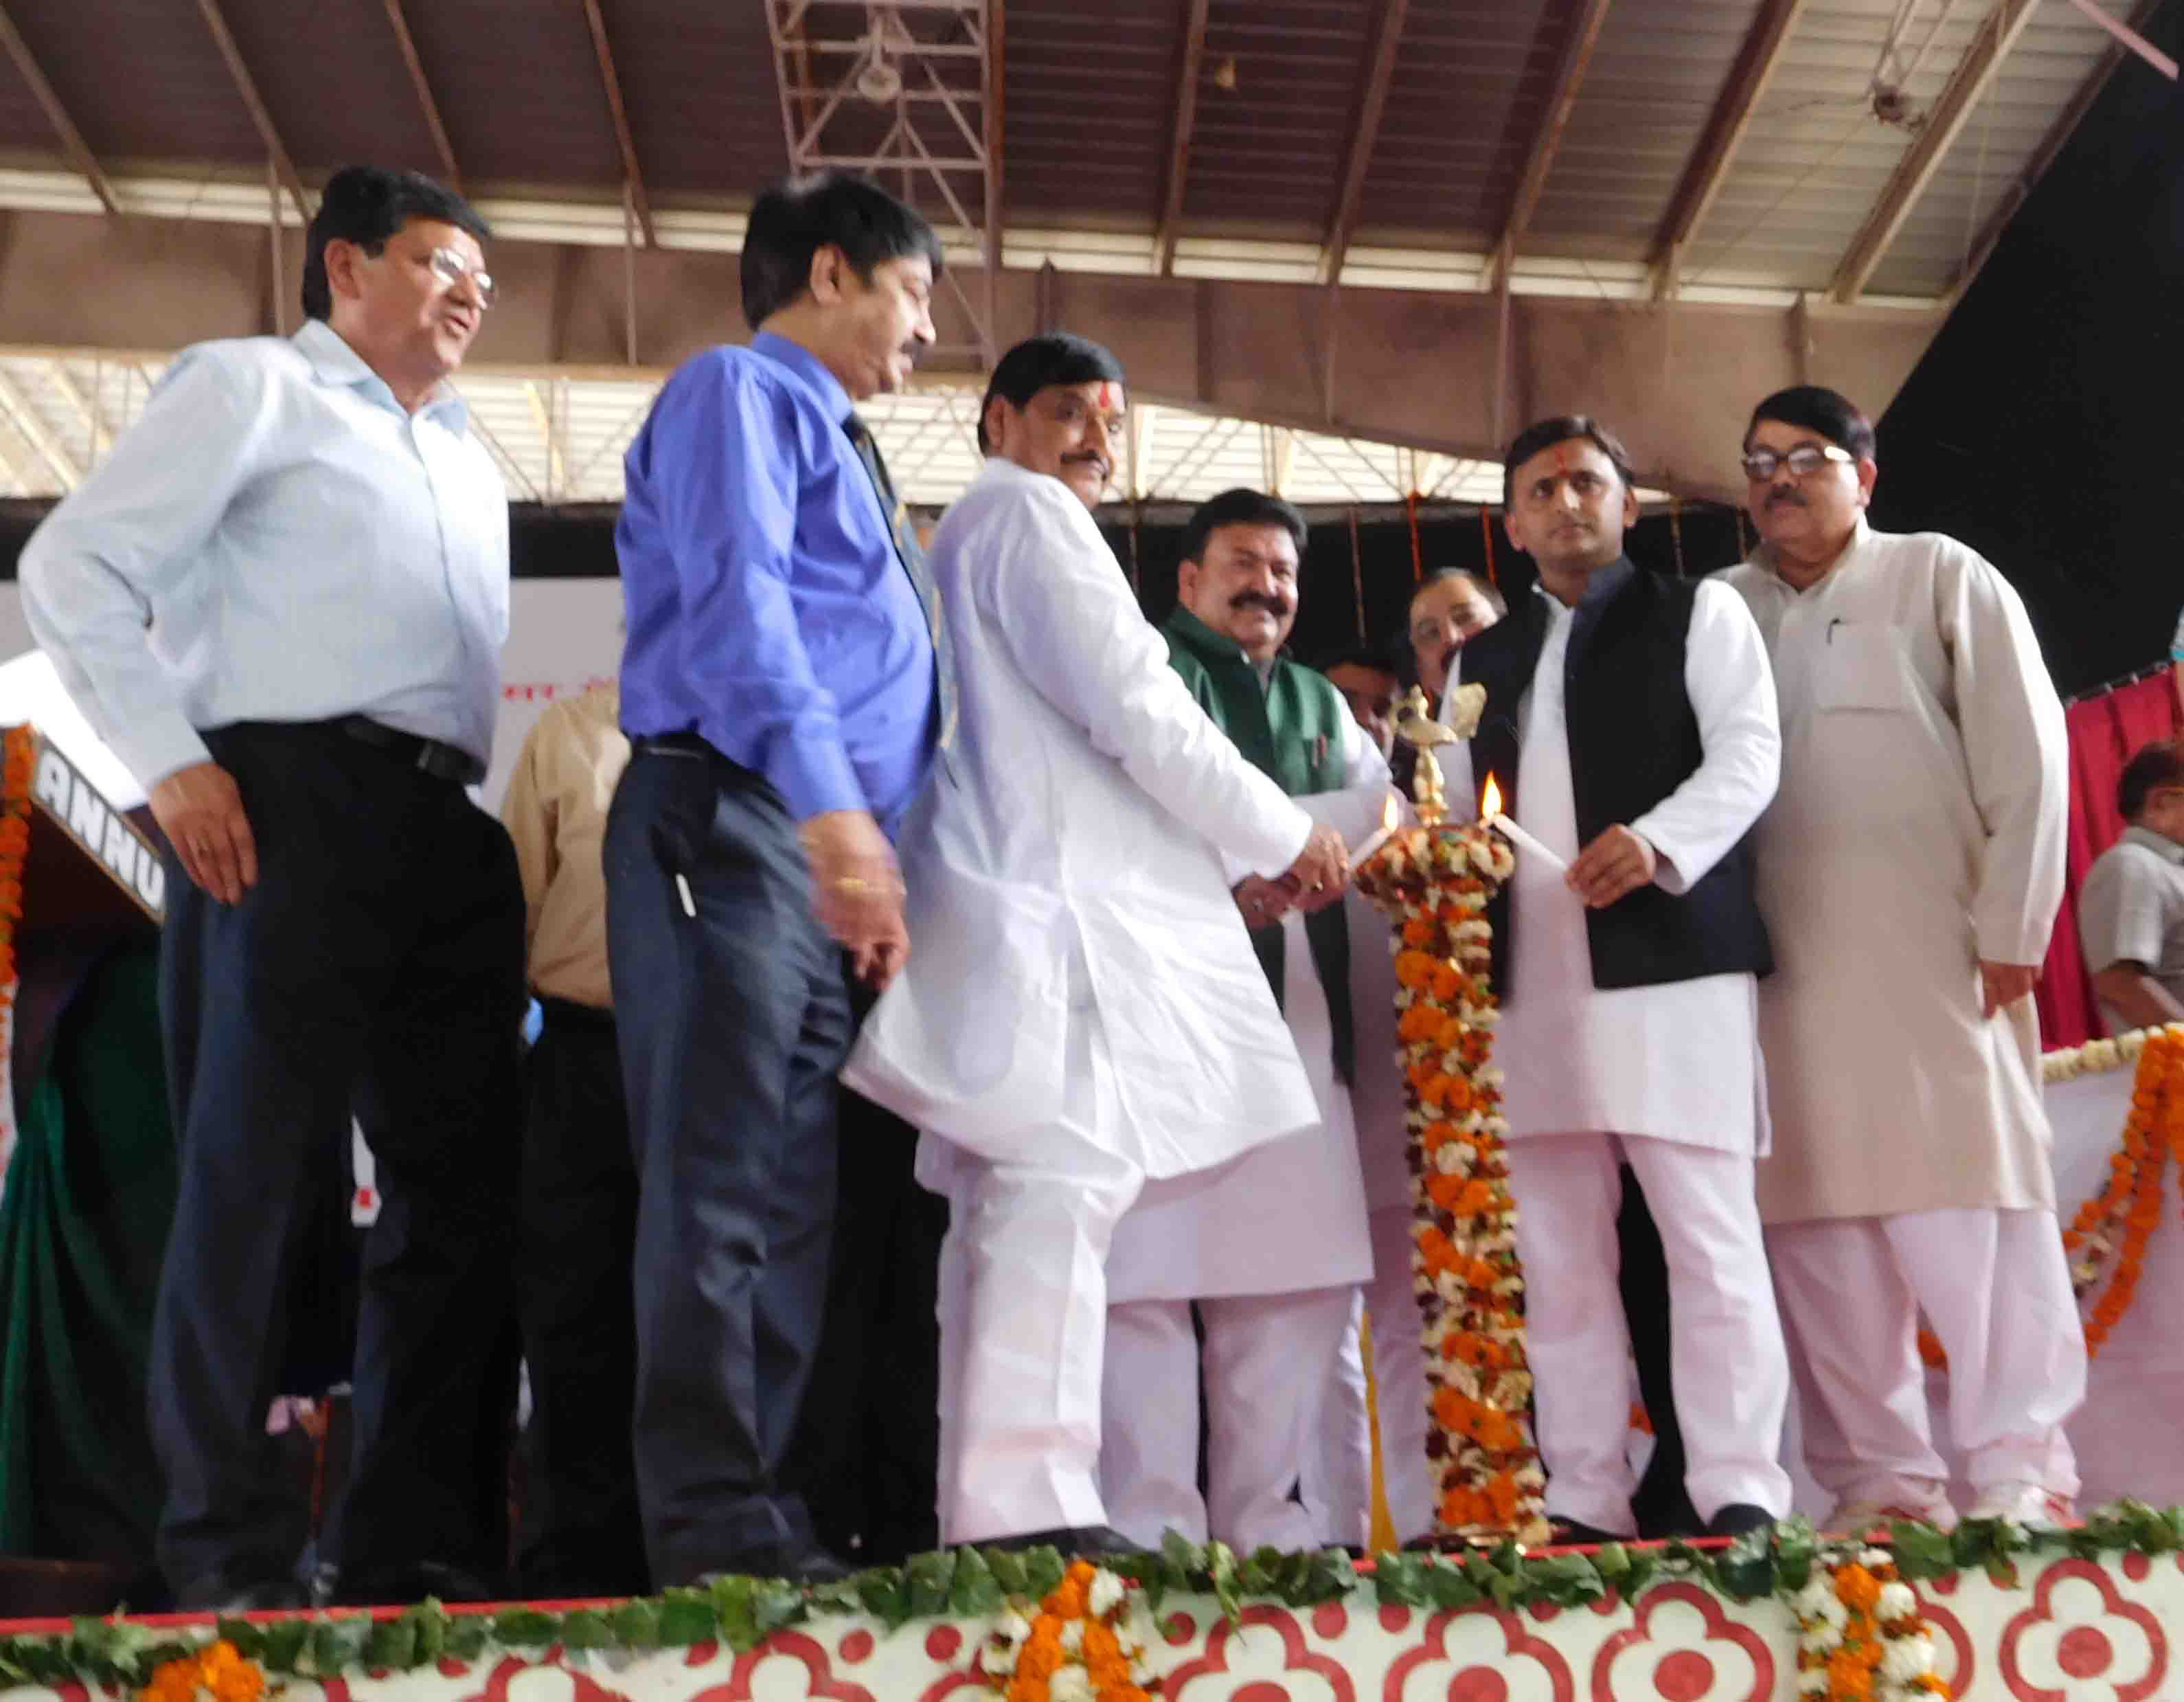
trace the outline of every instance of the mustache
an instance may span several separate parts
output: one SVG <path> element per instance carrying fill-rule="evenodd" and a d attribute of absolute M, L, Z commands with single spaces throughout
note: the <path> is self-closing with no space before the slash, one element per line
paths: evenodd
<path fill-rule="evenodd" d="M 1245 590 L 1231 598 L 1229 605 L 1234 611 L 1255 607 L 1259 608 L 1279 618 L 1290 613 L 1290 605 L 1287 600 L 1278 595 Z"/>
<path fill-rule="evenodd" d="M 1086 464 L 1097 466 L 1104 477 L 1112 472 L 1112 463 L 1105 455 L 1096 451 L 1087 450 L 1062 456 L 1063 466 Z"/>
<path fill-rule="evenodd" d="M 1764 506 L 1770 508 L 1779 505 L 1789 505 L 1807 506 L 1805 499 L 1793 490 L 1783 489 L 1770 492 Z"/>

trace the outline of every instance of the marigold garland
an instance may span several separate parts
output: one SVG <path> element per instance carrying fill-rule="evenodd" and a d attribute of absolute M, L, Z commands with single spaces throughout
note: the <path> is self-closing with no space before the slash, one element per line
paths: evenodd
<path fill-rule="evenodd" d="M 1135 1600 L 1127 1582 L 1115 1573 L 1078 1560 L 1028 1617 L 1019 1607 L 1005 1611 L 979 1654 L 979 1669 L 994 1691 L 1011 1702 L 1151 1702 L 1152 1690 L 1140 1681 L 1144 1641 L 1123 1625 Z"/>
<path fill-rule="evenodd" d="M 1490 1061 L 1497 1006 L 1486 979 L 1491 929 L 1483 913 L 1492 892 L 1514 869 L 1508 845 L 1480 825 L 1411 828 L 1395 835 L 1357 873 L 1357 886 L 1392 919 L 1400 1052 L 1408 1105 L 1407 1149 L 1414 1186 L 1413 1286 L 1423 1313 L 1430 1421 L 1426 1449 L 1437 1481 L 1436 1528 L 1446 1535 L 1544 1540 L 1543 1478 L 1524 1420 L 1533 1392 L 1522 1317 L 1522 1276 L 1514 1249 L 1514 1213 L 1502 1145 L 1502 1073 Z"/>
<path fill-rule="evenodd" d="M 1819 1571 L 1791 1600 L 1798 1621 L 1797 1688 L 1801 1696 L 1835 1702 L 1923 1702 L 1929 1698 L 1949 1699 L 1951 1688 L 1935 1673 L 1936 1647 L 1911 1587 L 1902 1581 L 1890 1552 L 1872 1548 L 1830 1569 Z"/>
<path fill-rule="evenodd" d="M 17 979 L 14 935 L 22 918 L 24 899 L 23 873 L 30 841 L 30 819 L 36 744 L 34 730 L 25 723 L 8 728 L 0 738 L 0 1010 L 13 1004 Z"/>
<path fill-rule="evenodd" d="M 211 1643 L 194 1655 L 169 1660 L 156 1668 L 139 1694 L 142 1702 L 258 1702 L 265 1688 L 265 1674 L 255 1661 L 244 1658 L 233 1643 L 223 1638 Z"/>

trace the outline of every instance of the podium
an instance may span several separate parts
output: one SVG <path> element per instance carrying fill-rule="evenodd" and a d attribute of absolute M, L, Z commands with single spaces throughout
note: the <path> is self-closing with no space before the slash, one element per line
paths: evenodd
<path fill-rule="evenodd" d="M 13 1157 L 23 1097 L 35 1082 L 61 1010 L 91 963 L 123 936 L 154 937 L 164 912 L 165 873 L 142 790 L 70 700 L 47 658 L 35 650 L 0 666 L 0 1186 Z"/>

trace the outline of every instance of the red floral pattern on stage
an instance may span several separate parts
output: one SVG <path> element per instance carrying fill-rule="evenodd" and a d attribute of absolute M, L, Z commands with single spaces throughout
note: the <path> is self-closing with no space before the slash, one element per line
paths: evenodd
<path fill-rule="evenodd" d="M 1443 1661 L 1457 1666 L 1446 1693 L 1451 1702 L 1509 1702 L 1513 1694 L 1508 1682 L 1513 1660 L 1533 1662 L 1544 1682 L 1545 1702 L 1574 1702 L 1576 1687 L 1569 1665 L 1551 1643 L 1529 1634 L 1518 1616 L 1506 1610 L 1476 1606 L 1436 1613 L 1427 1622 L 1420 1646 L 1397 1657 L 1389 1666 L 1382 1691 L 1383 1702 L 1403 1702 L 1412 1673 L 1429 1664 Z M 1490 1642 L 1483 1628 L 1490 1625 L 1500 1629 L 1499 1649 L 1475 1646 Z M 1541 1686 L 1536 1682 L 1524 1688 L 1524 1694 L 1539 1697 Z M 1453 1629 L 1458 1646 L 1452 1655 L 1447 1645 Z"/>
<path fill-rule="evenodd" d="M 1212 1626 L 1202 1655 L 1173 1669 L 1162 1682 L 1161 1696 L 1167 1702 L 1316 1702 L 1324 1696 L 1331 1702 L 1357 1702 L 1356 1689 L 1342 1664 L 1329 1656 L 1312 1653 L 1294 1612 L 1278 1606 L 1256 1605 L 1244 1610 L 1235 1631 L 1223 1620 Z M 1280 1643 L 1281 1664 L 1278 1671 L 1256 1677 L 1268 1651 L 1267 1640 L 1240 1634 L 1255 1627 L 1273 1630 Z M 1309 1690 L 1291 1691 L 1282 1675 L 1310 1672 L 1324 1682 Z M 1225 1689 L 1217 1680 L 1231 1674 L 1230 1655 L 1233 1644 L 1242 1671 L 1234 1675 L 1249 1681 Z M 1195 1694 L 1190 1686 L 1205 1679 Z"/>
<path fill-rule="evenodd" d="M 2126 1599 L 2107 1570 L 2092 1561 L 2067 1558 L 2052 1562 L 2036 1580 L 2032 1603 L 2009 1620 L 2002 1633 L 1997 1662 L 2003 1682 L 2016 1702 L 2083 1702 L 2091 1696 L 2113 1697 L 2114 1702 L 2143 1702 L 2159 1694 L 2169 1671 L 2169 1646 L 2159 1618 L 2143 1604 Z"/>
<path fill-rule="evenodd" d="M 1633 1624 L 1609 1636 L 1594 1659 L 1590 1685 L 1591 1702 L 1609 1702 L 1615 1698 L 1658 1698 L 1660 1702 L 1763 1702 L 1774 1690 L 1775 1660 L 1765 1638 L 1751 1627 L 1732 1619 L 1719 1600 L 1696 1585 L 1675 1582 L 1654 1588 L 1635 1607 Z M 1701 1638 L 1679 1638 L 1658 1654 L 1652 1652 L 1656 1616 L 1679 1604 L 1696 1612 Z M 1638 1672 L 1651 1675 L 1643 1688 L 1633 1676 Z"/>

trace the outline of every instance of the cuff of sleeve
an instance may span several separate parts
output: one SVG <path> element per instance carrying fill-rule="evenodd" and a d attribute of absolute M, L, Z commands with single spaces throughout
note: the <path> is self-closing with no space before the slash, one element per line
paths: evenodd
<path fill-rule="evenodd" d="M 1975 921 L 1975 948 L 1981 961 L 2007 964 L 2037 966 L 2044 962 L 2048 943 L 2044 932 L 2036 939 L 2027 939 L 2025 924 L 2018 918 L 2013 917 L 2006 925 L 1993 926 Z"/>
<path fill-rule="evenodd" d="M 148 792 L 162 780 L 181 769 L 211 760 L 211 753 L 194 728 L 180 713 L 170 713 L 129 728 L 113 730 L 109 738 L 120 758 Z"/>
<path fill-rule="evenodd" d="M 1293 805 L 1296 831 L 1289 837 L 1289 850 L 1274 859 L 1248 868 L 1246 872 L 1257 873 L 1267 879 L 1274 879 L 1287 872 L 1302 852 L 1316 825 L 1312 817 L 1301 807 Z"/>
<path fill-rule="evenodd" d="M 871 807 L 844 750 L 832 739 L 816 739 L 786 742 L 766 765 L 766 778 L 781 793 L 793 818 L 800 823 L 821 813 L 844 810 L 864 811 Z"/>
<path fill-rule="evenodd" d="M 1640 822 L 1632 824 L 1632 830 L 1648 843 L 1656 852 L 1657 864 L 1652 884 L 1673 896 L 1682 896 L 1688 892 L 1691 883 L 1682 872 L 1679 858 L 1669 842 L 1644 825 L 1642 817 Z"/>

